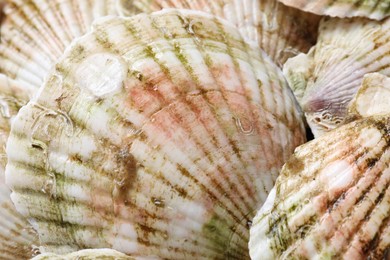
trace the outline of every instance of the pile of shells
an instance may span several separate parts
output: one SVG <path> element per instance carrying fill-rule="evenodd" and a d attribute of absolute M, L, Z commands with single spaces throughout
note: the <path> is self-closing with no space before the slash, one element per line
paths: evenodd
<path fill-rule="evenodd" d="M 207 1 L 199 0 L 5 0 L 1 24 L 0 67 L 0 259 L 291 259 L 387 259 L 390 255 L 390 110 L 390 75 L 388 54 L 390 50 L 390 2 L 386 0 L 363 1 L 257 0 L 238 1 L 228 0 Z"/>

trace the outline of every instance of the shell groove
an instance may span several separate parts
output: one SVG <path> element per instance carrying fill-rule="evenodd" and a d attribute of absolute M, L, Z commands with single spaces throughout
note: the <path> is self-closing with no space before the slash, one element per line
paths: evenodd
<path fill-rule="evenodd" d="M 40 88 L 44 78 L 69 44 L 76 38 L 88 31 L 94 19 L 107 15 L 116 14 L 116 12 L 114 0 L 81 0 L 77 1 L 71 0 L 8 0 L 5 9 L 5 21 L 1 24 L 2 35 L 0 49 L 0 71 L 13 79 L 16 79 L 30 86 Z"/>
<path fill-rule="evenodd" d="M 389 120 L 388 116 L 375 116 L 356 121 L 329 132 L 320 137 L 297 148 L 294 154 L 284 166 L 278 178 L 274 189 L 261 210 L 257 214 L 252 224 L 249 246 L 252 259 L 388 259 L 390 247 L 390 143 Z"/>
<path fill-rule="evenodd" d="M 34 231 L 31 226 L 16 210 L 10 198 L 11 190 L 5 185 L 4 172 L 7 163 L 5 147 L 7 139 L 9 134 L 11 122 L 20 107 L 28 102 L 31 92 L 28 88 L 0 74 L 0 259 L 29 259 L 35 254 L 39 252 L 39 243 L 38 236 Z"/>
<path fill-rule="evenodd" d="M 65 255 L 55 255 L 57 254 L 49 253 L 41 254 L 33 258 L 32 260 L 76 260 L 80 259 L 85 260 L 135 260 L 135 259 L 122 253 L 109 249 L 84 249 L 86 250 L 82 250 Z"/>
<path fill-rule="evenodd" d="M 389 57 L 390 43 L 390 18 L 379 22 L 362 18 L 346 19 L 332 18 L 323 20 L 320 25 L 318 42 L 307 55 L 302 54 L 289 60 L 283 68 L 284 73 L 294 91 L 297 95 L 308 122 L 315 136 L 319 136 L 323 133 L 335 128 L 343 123 L 347 114 L 347 106 L 356 93 L 361 85 L 365 74 L 374 72 L 378 72 L 384 75 L 390 75 Z"/>
<path fill-rule="evenodd" d="M 156 0 L 119 0 L 119 13 L 130 15 L 138 11 L 147 12 L 151 12 L 160 10 L 164 8 L 174 8 L 198 10 L 206 12 L 228 20 L 237 26 L 246 41 L 256 42 L 271 58 L 274 62 L 280 66 L 290 57 L 294 56 L 300 52 L 307 52 L 316 40 L 319 17 L 293 8 L 287 7 L 275 0 L 263 0 L 245 1 L 223 0 L 212 1 L 192 0 L 176 0 L 172 1 Z"/>
<path fill-rule="evenodd" d="M 320 15 L 327 15 L 337 17 L 353 17 L 358 16 L 367 17 L 373 19 L 380 20 L 386 17 L 390 16 L 390 1 L 386 0 L 278 0 L 285 4 L 305 11 L 314 13 Z"/>
<path fill-rule="evenodd" d="M 37 98 L 21 109 L 14 124 L 7 146 L 9 160 L 6 169 L 7 182 L 13 190 L 11 197 L 20 212 L 32 221 L 46 250 L 54 252 L 67 252 L 78 249 L 107 247 L 132 255 L 155 255 L 169 259 L 247 258 L 248 223 L 271 189 L 281 166 L 296 146 L 304 142 L 305 135 L 300 110 L 280 71 L 259 48 L 246 45 L 236 28 L 215 17 L 199 12 L 184 10 L 166 10 L 148 15 L 142 14 L 127 18 L 108 18 L 95 23 L 93 31 L 76 41 L 56 66 Z M 188 23 L 192 23 L 192 30 L 188 30 Z"/>

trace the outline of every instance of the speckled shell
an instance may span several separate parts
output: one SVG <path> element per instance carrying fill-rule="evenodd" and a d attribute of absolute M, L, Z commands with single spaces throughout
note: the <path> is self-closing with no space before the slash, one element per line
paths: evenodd
<path fill-rule="evenodd" d="M 39 243 L 38 236 L 34 231 L 29 223 L 16 210 L 10 198 L 10 189 L 5 185 L 4 172 L 7 160 L 6 158 L 5 147 L 10 129 L 10 124 L 20 107 L 28 102 L 30 95 L 30 90 L 25 88 L 22 84 L 16 82 L 0 74 L 0 259 L 30 259 L 35 253 L 39 252 Z"/>
<path fill-rule="evenodd" d="M 30 260 L 76 260 L 80 259 L 85 260 L 135 260 L 135 258 L 133 258 L 117 251 L 110 249 L 84 249 L 86 250 L 82 250 L 68 254 L 64 255 L 59 255 L 51 253 L 47 253 L 41 254 L 37 256 Z"/>
<path fill-rule="evenodd" d="M 316 137 L 338 126 L 343 123 L 347 114 L 347 107 L 361 85 L 365 73 L 379 72 L 385 75 L 390 75 L 390 18 L 379 22 L 361 18 L 348 19 L 330 18 L 323 20 L 320 25 L 318 42 L 307 55 L 302 54 L 290 59 L 285 63 L 283 71 L 291 87 L 296 94 L 306 116 L 308 123 Z"/>
<path fill-rule="evenodd" d="M 159 0 L 118 0 L 119 12 L 125 15 L 130 15 L 139 11 L 146 12 L 151 12 L 160 10 L 163 8 L 176 8 L 198 10 L 206 12 L 224 18 L 237 26 L 246 41 L 256 42 L 271 58 L 277 65 L 281 66 L 289 57 L 293 57 L 300 52 L 307 52 L 311 46 L 315 43 L 317 36 L 317 31 L 319 20 L 318 16 L 303 12 L 293 8 L 287 7 L 275 0 L 257 0 L 245 1 L 223 0 L 210 1 L 196 0 L 175 0 L 171 1 Z"/>
<path fill-rule="evenodd" d="M 39 233 L 43 248 L 53 252 L 66 252 L 86 248 L 112 248 L 133 256 L 144 255 L 173 259 L 242 259 L 248 256 L 248 224 L 272 187 L 282 165 L 296 146 L 304 142 L 304 132 L 300 110 L 280 71 L 258 47 L 245 44 L 237 29 L 224 21 L 204 13 L 185 10 L 166 10 L 149 15 L 142 14 L 128 18 L 108 18 L 95 23 L 93 31 L 72 44 L 49 77 L 37 97 L 21 109 L 14 123 L 7 145 L 8 162 L 6 170 L 6 179 L 13 191 L 11 197 L 18 210 L 29 219 Z"/>
<path fill-rule="evenodd" d="M 8 4 L 5 9 L 5 20 L 1 26 L 0 65 L 0 71 L 13 79 L 16 79 L 30 86 L 39 88 L 50 69 L 73 39 L 82 35 L 89 30 L 93 20 L 99 17 L 112 14 L 116 14 L 114 0 L 7 0 Z"/>
<path fill-rule="evenodd" d="M 386 17 L 390 16 L 390 0 L 278 0 L 285 4 L 305 11 L 314 13 L 320 15 L 327 15 L 335 17 L 353 17 L 360 16 L 380 20 Z"/>
<path fill-rule="evenodd" d="M 390 122 L 388 115 L 370 117 L 347 124 L 327 133 L 320 137 L 297 148 L 295 152 L 283 168 L 274 188 L 261 210 L 257 213 L 250 231 L 250 254 L 252 259 L 388 259 L 390 246 Z"/>

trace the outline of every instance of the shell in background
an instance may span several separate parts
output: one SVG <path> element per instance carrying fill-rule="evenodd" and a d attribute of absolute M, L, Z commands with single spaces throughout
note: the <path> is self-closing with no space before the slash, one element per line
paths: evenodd
<path fill-rule="evenodd" d="M 50 76 L 37 97 L 20 110 L 7 143 L 8 164 L 6 170 L 7 182 L 13 190 L 11 197 L 18 210 L 29 219 L 38 232 L 45 250 L 60 253 L 87 248 L 112 248 L 133 256 L 148 255 L 171 259 L 242 259 L 248 256 L 249 222 L 270 191 L 284 161 L 305 138 L 300 110 L 281 72 L 258 47 L 245 44 L 235 27 L 206 13 L 173 9 L 149 14 L 142 14 L 127 18 L 107 18 L 96 23 L 93 31 L 73 43 Z"/>
<path fill-rule="evenodd" d="M 290 57 L 294 56 L 300 52 L 307 52 L 310 47 L 314 45 L 317 37 L 317 30 L 319 21 L 319 17 L 315 15 L 303 12 L 293 8 L 287 7 L 275 0 L 263 0 L 245 1 L 223 0 L 210 1 L 196 0 L 175 0 L 171 1 L 159 0 L 118 0 L 118 12 L 126 15 L 130 15 L 140 11 L 148 13 L 166 8 L 174 8 L 198 10 L 203 11 L 224 18 L 237 26 L 246 41 L 256 42 L 271 58 L 274 62 L 280 66 Z"/>
<path fill-rule="evenodd" d="M 73 39 L 82 35 L 89 30 L 93 20 L 99 17 L 116 13 L 114 0 L 81 0 L 77 1 L 69 0 L 7 0 L 8 4 L 5 9 L 5 20 L 2 25 L 1 30 L 0 61 L 0 71 L 11 78 L 16 79 L 33 87 L 40 87 L 44 78 L 54 64 Z"/>
<path fill-rule="evenodd" d="M 379 73 L 371 73 L 364 76 L 362 85 L 359 89 L 355 96 L 349 104 L 348 113 L 349 120 L 353 120 L 359 118 L 366 117 L 374 115 L 383 115 L 390 114 L 389 98 L 390 96 L 390 78 L 383 75 Z"/>
<path fill-rule="evenodd" d="M 285 4 L 302 10 L 307 12 L 311 12 L 320 15 L 327 15 L 335 17 L 353 17 L 358 16 L 367 17 L 373 19 L 380 20 L 386 17 L 390 16 L 390 1 L 386 0 L 372 0 L 368 1 L 362 0 L 318 0 L 278 0 Z"/>
<path fill-rule="evenodd" d="M 284 166 L 273 190 L 262 208 L 255 217 L 250 232 L 250 239 L 249 246 L 251 259 L 388 259 L 390 247 L 390 123 L 388 115 L 367 118 L 347 124 L 327 133 L 320 137 L 297 148 L 294 154 Z"/>
<path fill-rule="evenodd" d="M 117 251 L 110 249 L 84 249 L 86 250 L 82 250 L 65 255 L 59 255 L 51 253 L 47 253 L 41 254 L 37 256 L 30 260 L 76 260 L 80 259 L 85 260 L 99 260 L 97 259 L 106 260 L 135 260 L 135 258 L 133 258 Z"/>
<path fill-rule="evenodd" d="M 362 18 L 346 19 L 332 18 L 323 20 L 320 25 L 318 42 L 306 55 L 302 54 L 289 60 L 285 65 L 283 71 L 291 87 L 297 95 L 305 114 L 313 133 L 316 137 L 342 124 L 347 114 L 347 107 L 361 85 L 365 74 L 373 72 L 379 72 L 384 75 L 390 75 L 390 60 L 389 56 L 390 50 L 390 18 L 380 22 Z"/>
<path fill-rule="evenodd" d="M 29 259 L 39 252 L 39 243 L 38 236 L 34 231 L 30 224 L 16 210 L 10 198 L 10 189 L 5 185 L 4 174 L 5 167 L 7 162 L 5 150 L 5 145 L 9 134 L 11 121 L 14 117 L 21 106 L 27 103 L 31 95 L 31 91 L 15 81 L 9 79 L 5 76 L 0 74 L 0 259 Z"/>

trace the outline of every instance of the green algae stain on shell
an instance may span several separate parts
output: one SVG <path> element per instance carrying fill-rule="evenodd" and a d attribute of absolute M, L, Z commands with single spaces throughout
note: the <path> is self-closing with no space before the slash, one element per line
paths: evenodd
<path fill-rule="evenodd" d="M 63 253 L 89 248 L 111 248 L 132 256 L 155 256 L 168 259 L 208 258 L 217 259 L 240 259 L 248 257 L 249 221 L 274 185 L 279 170 L 294 148 L 305 141 L 302 114 L 281 72 L 259 48 L 245 44 L 238 30 L 226 22 L 208 14 L 184 10 L 166 10 L 150 14 L 142 14 L 132 17 L 110 17 L 96 22 L 91 32 L 76 40 L 60 60 L 37 96 L 18 113 L 7 149 L 8 156 L 7 181 L 13 190 L 12 200 L 38 231 L 43 248 L 48 251 Z M 24 130 L 34 129 L 33 133 Z"/>

